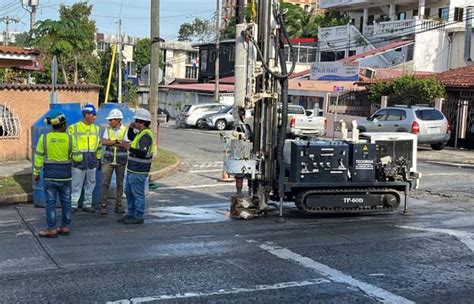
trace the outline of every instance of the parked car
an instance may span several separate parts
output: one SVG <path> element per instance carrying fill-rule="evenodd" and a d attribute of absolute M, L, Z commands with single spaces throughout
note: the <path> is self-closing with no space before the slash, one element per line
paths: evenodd
<path fill-rule="evenodd" d="M 203 117 L 205 121 L 207 127 L 211 129 L 216 129 L 220 131 L 224 130 L 230 126 L 232 126 L 234 120 L 233 115 L 232 106 L 228 106 L 224 108 L 219 112 L 215 114 L 208 114 Z"/>
<path fill-rule="evenodd" d="M 176 118 L 176 125 L 179 127 L 188 127 L 193 126 L 199 128 L 205 128 L 205 122 L 203 118 L 206 114 L 213 114 L 217 113 L 225 107 L 224 105 L 216 103 L 208 103 L 204 104 L 185 105 L 183 110 Z"/>
<path fill-rule="evenodd" d="M 367 118 L 358 121 L 358 129 L 362 132 L 410 132 L 417 135 L 418 139 L 418 144 L 430 144 L 433 150 L 442 150 L 451 136 L 451 128 L 449 123 L 444 114 L 435 108 L 423 106 L 393 106 L 379 110 Z"/>
<path fill-rule="evenodd" d="M 307 113 L 303 106 L 296 105 L 288 105 L 288 124 L 287 133 L 289 137 L 306 136 L 324 136 L 326 133 L 326 118 L 321 116 L 307 116 Z"/>

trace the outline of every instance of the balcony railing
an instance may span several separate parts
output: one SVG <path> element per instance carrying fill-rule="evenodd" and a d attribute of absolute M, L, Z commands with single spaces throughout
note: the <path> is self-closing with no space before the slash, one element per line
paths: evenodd
<path fill-rule="evenodd" d="M 369 3 L 372 1 L 364 0 L 320 0 L 320 8 L 323 9 L 333 8 L 341 6 L 347 6 L 361 4 L 365 3 Z"/>

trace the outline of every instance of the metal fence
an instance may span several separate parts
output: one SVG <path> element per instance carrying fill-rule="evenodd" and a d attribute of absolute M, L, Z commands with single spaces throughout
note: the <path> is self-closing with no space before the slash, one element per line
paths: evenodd
<path fill-rule="evenodd" d="M 377 109 L 377 106 L 375 105 L 369 100 L 367 91 L 350 91 L 342 94 L 338 97 L 334 95 L 331 98 L 328 111 L 330 112 L 355 116 L 361 116 L 366 117 L 370 115 L 374 110 L 374 105 Z"/>
<path fill-rule="evenodd" d="M 443 104 L 442 111 L 450 122 L 452 127 L 451 139 L 449 144 L 456 147 L 461 147 L 470 149 L 474 149 L 474 91 L 447 91 L 447 97 Z"/>
<path fill-rule="evenodd" d="M 13 113 L 5 103 L 4 105 L 0 105 L 0 139 L 6 139 L 19 138 L 21 134 L 21 127 L 20 120 L 18 116 L 13 114 Z"/>

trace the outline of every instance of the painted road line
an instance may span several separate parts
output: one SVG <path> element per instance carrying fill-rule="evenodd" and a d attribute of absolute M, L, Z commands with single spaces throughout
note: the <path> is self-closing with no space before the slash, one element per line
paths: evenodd
<path fill-rule="evenodd" d="M 218 172 L 222 172 L 222 169 L 211 169 L 207 170 L 195 170 L 187 171 L 190 173 L 205 173 Z"/>
<path fill-rule="evenodd" d="M 414 303 L 414 302 L 378 287 L 372 285 L 358 280 L 354 278 L 328 266 L 315 261 L 309 258 L 296 253 L 290 250 L 271 243 L 261 243 L 251 240 L 247 240 L 247 242 L 257 244 L 259 248 L 260 248 L 280 258 L 291 261 L 296 262 L 306 268 L 312 269 L 325 276 L 333 282 L 343 283 L 358 288 L 368 296 L 373 297 L 382 302 L 403 304 Z"/>
<path fill-rule="evenodd" d="M 218 296 L 235 294 L 256 292 L 270 290 L 278 290 L 282 289 L 302 287 L 321 284 L 330 283 L 330 281 L 325 279 L 311 279 L 313 280 L 308 280 L 296 282 L 287 282 L 279 283 L 271 285 L 257 285 L 251 288 L 242 288 L 222 289 L 217 291 L 209 292 L 190 292 L 171 295 L 161 295 L 128 299 L 106 302 L 112 304 L 140 303 L 142 303 L 155 301 L 180 299 L 200 297 Z"/>
<path fill-rule="evenodd" d="M 428 228 L 417 227 L 411 226 L 397 226 L 395 227 L 401 228 L 421 231 L 437 233 L 446 234 L 456 237 L 459 241 L 463 242 L 471 251 L 474 251 L 474 233 L 469 232 L 450 229 Z"/>
<path fill-rule="evenodd" d="M 234 187 L 236 186 L 232 183 L 219 183 L 217 184 L 208 184 L 204 185 L 184 186 L 172 186 L 158 187 L 157 191 L 158 190 L 174 190 L 185 189 L 183 190 L 192 189 L 206 188 L 217 187 L 221 187 L 230 186 Z"/>

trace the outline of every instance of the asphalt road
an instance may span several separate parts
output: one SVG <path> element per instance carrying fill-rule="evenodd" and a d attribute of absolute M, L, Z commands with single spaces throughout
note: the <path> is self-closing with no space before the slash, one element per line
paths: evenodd
<path fill-rule="evenodd" d="M 472 192 L 474 170 L 419 163 L 419 169 L 424 175 L 420 189 L 412 193 L 410 201 L 410 214 L 405 216 L 398 213 L 364 216 L 308 216 L 299 214 L 290 203 L 285 205 L 285 223 L 278 223 L 274 216 L 249 221 L 228 219 L 229 198 L 234 185 L 219 182 L 222 165 L 222 145 L 217 132 L 163 128 L 161 134 L 161 146 L 181 154 L 183 162 L 179 172 L 161 180 L 158 189 L 149 194 L 146 225 L 129 227 L 118 224 L 114 215 L 102 216 L 79 213 L 73 217 L 72 236 L 40 241 L 32 234 L 44 226 L 43 210 L 29 206 L 0 208 L 0 303 L 23 302 L 48 303 L 63 302 L 131 302 L 292 303 L 302 302 L 323 303 L 371 303 L 380 302 L 403 303 L 471 303 L 474 296 L 474 196 Z"/>

